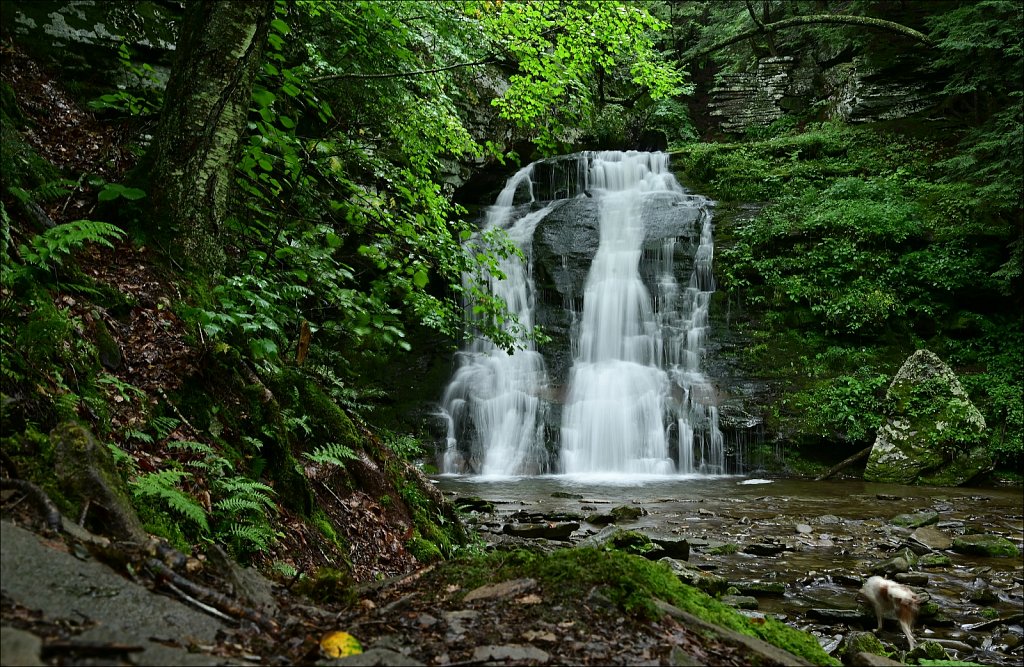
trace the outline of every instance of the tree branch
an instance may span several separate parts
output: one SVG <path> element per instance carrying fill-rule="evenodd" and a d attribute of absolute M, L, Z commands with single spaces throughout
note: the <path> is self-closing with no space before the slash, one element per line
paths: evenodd
<path fill-rule="evenodd" d="M 374 79 L 401 78 L 435 73 L 460 68 L 491 64 L 498 62 L 497 57 L 489 57 L 482 60 L 464 63 L 458 63 L 450 65 L 433 68 L 400 72 L 379 73 L 373 74 L 363 74 L 351 73 L 328 75 L 313 78 L 310 82 L 317 83 L 337 80 L 350 79 L 361 79 L 359 80 Z"/>
<path fill-rule="evenodd" d="M 763 29 L 769 32 L 805 25 L 822 24 L 834 24 L 864 26 L 893 32 L 910 38 L 927 46 L 934 44 L 929 37 L 918 31 L 904 25 L 881 19 L 870 17 L 839 15 L 810 15 L 787 18 L 770 24 L 764 24 L 731 37 L 699 51 L 692 55 L 687 59 L 695 60 L 760 33 Z"/>

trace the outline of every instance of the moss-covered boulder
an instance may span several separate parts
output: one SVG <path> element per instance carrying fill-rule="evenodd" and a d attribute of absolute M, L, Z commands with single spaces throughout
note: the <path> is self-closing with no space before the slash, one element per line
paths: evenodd
<path fill-rule="evenodd" d="M 952 549 L 958 553 L 988 557 L 1016 558 L 1019 553 L 1017 547 L 1009 540 L 1002 536 L 986 534 L 976 534 L 957 537 L 953 540 Z"/>
<path fill-rule="evenodd" d="M 915 352 L 905 361 L 888 389 L 886 397 L 889 412 L 886 423 L 879 429 L 864 475 L 865 480 L 875 482 L 956 486 L 964 484 L 992 470 L 993 460 L 982 444 L 986 426 L 983 416 L 970 400 L 952 369 L 930 351 L 922 349 Z"/>
<path fill-rule="evenodd" d="M 866 653 L 877 656 L 886 656 L 886 652 L 884 647 L 880 640 L 871 632 L 854 631 L 849 633 L 844 639 L 839 649 L 839 655 L 845 664 L 853 664 L 853 657 L 860 653 Z"/>

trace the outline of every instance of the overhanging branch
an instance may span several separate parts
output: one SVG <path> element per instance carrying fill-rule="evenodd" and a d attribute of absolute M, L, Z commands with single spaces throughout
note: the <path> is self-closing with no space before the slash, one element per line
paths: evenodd
<path fill-rule="evenodd" d="M 934 44 L 930 38 L 922 33 L 907 26 L 890 21 L 871 17 L 840 15 L 809 15 L 788 18 L 769 24 L 764 24 L 721 41 L 690 56 L 688 60 L 695 60 L 726 47 L 764 32 L 770 32 L 804 25 L 827 24 L 852 25 L 870 27 L 900 34 L 927 46 Z"/>
<path fill-rule="evenodd" d="M 366 74 L 354 73 L 345 73 L 321 76 L 310 80 L 314 83 L 329 81 L 351 79 L 359 80 L 397 78 L 409 77 L 435 73 L 459 68 L 479 66 L 499 62 L 494 56 L 485 59 L 473 62 L 461 63 L 426 69 L 395 72 Z"/>

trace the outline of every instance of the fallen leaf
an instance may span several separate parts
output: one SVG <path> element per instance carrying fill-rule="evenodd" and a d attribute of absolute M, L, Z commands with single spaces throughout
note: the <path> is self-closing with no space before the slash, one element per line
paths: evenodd
<path fill-rule="evenodd" d="M 530 594 L 516 599 L 516 602 L 520 604 L 540 604 L 543 600 L 539 595 L 535 594 Z"/>
<path fill-rule="evenodd" d="M 328 658 L 341 658 L 361 654 L 363 650 L 358 640 L 347 632 L 341 631 L 334 631 L 324 636 L 320 641 L 321 652 Z"/>

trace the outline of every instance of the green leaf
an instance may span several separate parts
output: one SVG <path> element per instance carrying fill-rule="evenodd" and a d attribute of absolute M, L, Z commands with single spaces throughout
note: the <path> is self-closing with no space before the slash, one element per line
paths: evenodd
<path fill-rule="evenodd" d="M 288 35 L 291 30 L 287 23 L 280 19 L 273 19 L 271 22 L 271 27 L 275 30 L 283 35 Z"/>
<path fill-rule="evenodd" d="M 268 107 L 272 105 L 276 99 L 275 94 L 265 89 L 254 89 L 252 97 L 254 102 L 260 107 Z"/>

